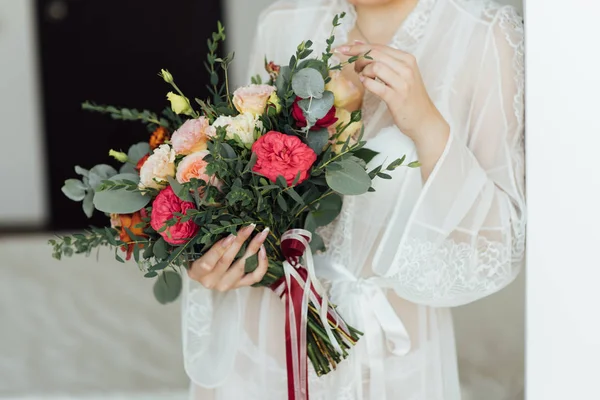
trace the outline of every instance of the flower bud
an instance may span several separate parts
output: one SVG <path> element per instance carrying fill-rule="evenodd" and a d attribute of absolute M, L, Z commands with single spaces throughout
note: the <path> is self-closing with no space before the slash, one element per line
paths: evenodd
<path fill-rule="evenodd" d="M 170 101 L 172 109 L 174 113 L 179 114 L 192 115 L 193 113 L 189 100 L 185 97 L 176 94 L 170 91 L 167 95 L 167 99 Z"/>
<path fill-rule="evenodd" d="M 127 154 L 123 152 L 119 152 L 115 150 L 111 149 L 109 152 L 109 156 L 113 157 L 120 162 L 124 163 L 128 161 L 128 156 Z"/>
<path fill-rule="evenodd" d="M 161 71 L 159 75 L 160 76 L 163 78 L 166 83 L 172 84 L 174 80 L 173 77 L 169 71 L 164 69 L 161 69 Z"/>

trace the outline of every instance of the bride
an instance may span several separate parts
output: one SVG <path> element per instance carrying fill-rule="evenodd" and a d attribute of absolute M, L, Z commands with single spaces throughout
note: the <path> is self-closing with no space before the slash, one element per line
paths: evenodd
<path fill-rule="evenodd" d="M 523 26 L 514 8 L 487 0 L 279 0 L 261 15 L 249 74 L 263 72 L 264 57 L 284 65 L 302 40 L 310 39 L 318 46 L 326 42 L 334 14 L 347 13 L 336 32 L 337 61 L 369 51 L 373 59 L 360 61 L 342 71 L 361 91 L 357 108 L 362 108 L 369 148 L 380 152 L 373 163 L 378 164 L 405 154 L 423 164 L 419 169 L 396 169 L 394 179 L 375 181 L 376 192 L 345 199 L 341 216 L 323 233 L 329 251 L 316 257 L 318 275 L 330 285 L 330 297 L 346 320 L 366 333 L 337 371 L 320 378 L 310 373 L 310 399 L 315 400 L 355 399 L 450 400 L 461 399 L 450 307 L 463 305 L 493 294 L 513 281 L 523 264 L 525 235 L 523 120 Z M 192 399 L 280 400 L 287 398 L 283 325 L 284 305 L 271 290 L 247 287 L 260 280 L 267 267 L 263 256 L 256 272 L 244 276 L 242 263 L 230 263 L 245 240 L 251 240 L 247 254 L 265 255 L 261 245 L 264 235 L 253 235 L 251 226 L 234 238 L 215 245 L 205 256 L 193 264 L 186 282 L 183 314 L 184 364 L 192 382 Z"/>

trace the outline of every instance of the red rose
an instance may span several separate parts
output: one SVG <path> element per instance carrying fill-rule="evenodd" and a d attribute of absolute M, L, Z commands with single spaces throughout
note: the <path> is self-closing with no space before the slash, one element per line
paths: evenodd
<path fill-rule="evenodd" d="M 253 168 L 253 171 L 266 177 L 274 182 L 280 174 L 284 177 L 289 185 L 293 182 L 299 171 L 300 175 L 299 184 L 308 178 L 308 172 L 317 158 L 316 153 L 308 146 L 301 141 L 298 137 L 284 134 L 274 131 L 270 131 L 259 138 L 252 146 L 252 150 L 257 156 L 257 161 Z"/>
<path fill-rule="evenodd" d="M 336 117 L 336 110 L 335 106 L 333 106 L 324 117 L 316 122 L 314 126 L 311 129 L 315 130 L 328 127 L 334 124 L 338 120 Z M 304 127 L 308 124 L 302 110 L 298 104 L 299 100 L 303 100 L 298 96 L 293 104 L 292 111 L 292 117 L 297 121 L 297 126 Z"/>
<path fill-rule="evenodd" d="M 139 172 L 141 169 L 143 165 L 149 157 L 151 155 L 147 154 L 141 158 L 137 163 L 135 169 Z"/>
<path fill-rule="evenodd" d="M 179 213 L 186 214 L 187 210 L 196 208 L 194 203 L 182 201 L 173 191 L 170 186 L 158 193 L 152 205 L 151 220 L 150 224 L 154 230 L 158 231 L 165 225 L 166 221 L 172 219 L 175 213 Z M 199 228 L 192 219 L 186 222 L 179 222 L 173 226 L 167 227 L 165 231 L 159 232 L 168 243 L 175 245 L 181 245 L 186 243 L 195 236 Z"/>

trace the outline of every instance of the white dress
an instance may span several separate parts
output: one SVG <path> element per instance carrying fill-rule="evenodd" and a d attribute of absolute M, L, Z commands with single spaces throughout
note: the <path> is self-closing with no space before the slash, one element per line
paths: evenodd
<path fill-rule="evenodd" d="M 514 8 L 489 1 L 467 0 L 421 0 L 389 45 L 415 54 L 430 96 L 451 127 L 450 140 L 430 177 L 424 184 L 418 169 L 396 169 L 393 180 L 378 180 L 375 193 L 345 198 L 341 216 L 325 233 L 329 252 L 316 257 L 318 275 L 330 284 L 330 297 L 346 320 L 366 334 L 335 372 L 319 379 L 311 373 L 310 390 L 311 400 L 399 399 L 406 400 L 457 400 L 460 394 L 452 321 L 449 308 L 475 301 L 506 287 L 518 274 L 524 261 L 525 223 L 523 129 L 523 26 Z M 206 400 L 281 400 L 287 398 L 283 323 L 285 310 L 279 298 L 268 289 L 244 289 L 226 293 L 214 293 L 187 279 L 183 311 L 184 366 L 192 381 L 192 398 Z M 344 44 L 357 16 L 346 0 L 316 1 L 279 1 L 262 14 L 249 75 L 261 73 L 264 57 L 285 65 L 299 42 L 310 38 L 318 47 L 330 33 L 332 16 L 343 11 L 348 14 L 336 32 L 336 45 Z M 395 126 L 384 103 L 367 94 L 362 107 L 369 147 L 380 152 L 373 163 L 388 162 L 406 153 L 409 161 L 417 158 L 414 143 Z"/>

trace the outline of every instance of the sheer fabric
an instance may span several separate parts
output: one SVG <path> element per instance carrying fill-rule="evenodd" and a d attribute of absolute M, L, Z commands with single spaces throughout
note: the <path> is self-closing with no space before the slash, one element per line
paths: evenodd
<path fill-rule="evenodd" d="M 310 387 L 312 400 L 389 399 L 450 400 L 461 399 L 450 308 L 475 301 L 506 287 L 516 276 L 523 265 L 525 234 L 523 120 L 523 31 L 521 19 L 514 8 L 489 1 L 461 0 L 422 0 L 396 33 L 390 46 L 415 54 L 430 96 L 451 127 L 450 138 L 443 153 L 426 183 L 417 169 L 397 169 L 392 180 L 375 181 L 376 192 L 345 199 L 342 213 L 333 225 L 323 231 L 329 252 L 317 256 L 317 274 L 331 286 L 330 295 L 344 317 L 366 333 L 349 358 L 334 372 L 322 378 L 311 375 Z M 214 293 L 187 279 L 183 310 L 184 365 L 192 381 L 192 399 L 283 399 L 287 396 L 283 331 L 284 309 L 280 300 L 267 289 L 244 289 L 226 293 Z M 260 17 L 255 47 L 249 70 L 251 75 L 262 72 L 264 57 L 285 65 L 299 42 L 310 38 L 319 46 L 329 34 L 334 14 L 344 11 L 348 14 L 336 32 L 336 46 L 345 43 L 357 17 L 352 6 L 344 0 L 318 1 L 278 1 Z M 371 163 L 386 163 L 406 153 L 408 160 L 418 158 L 413 142 L 396 127 L 384 103 L 366 94 L 362 105 L 369 147 L 381 153 Z"/>

